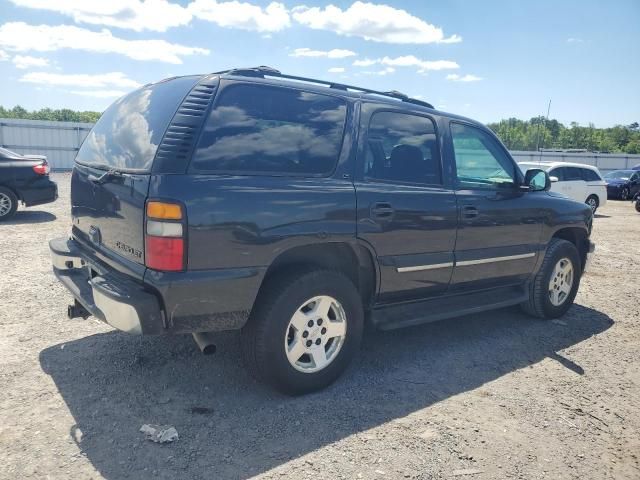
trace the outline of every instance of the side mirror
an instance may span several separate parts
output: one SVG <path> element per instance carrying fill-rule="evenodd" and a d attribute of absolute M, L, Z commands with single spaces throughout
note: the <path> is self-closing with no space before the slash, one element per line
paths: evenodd
<path fill-rule="evenodd" d="M 551 176 L 549 177 L 551 182 L 554 183 L 559 181 L 559 178 L 555 176 Z"/>
<path fill-rule="evenodd" d="M 545 170 L 539 169 L 529 169 L 525 174 L 525 178 L 522 186 L 529 191 L 548 191 L 551 187 L 551 178 Z"/>

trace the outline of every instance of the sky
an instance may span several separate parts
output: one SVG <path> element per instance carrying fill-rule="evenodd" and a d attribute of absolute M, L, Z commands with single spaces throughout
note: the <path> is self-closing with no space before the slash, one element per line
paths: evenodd
<path fill-rule="evenodd" d="M 533 1 L 409 0 L 384 0 L 381 4 L 355 1 L 289 0 L 285 2 L 245 0 L 0 0 L 0 106 L 11 107 L 18 104 L 30 110 L 46 107 L 102 111 L 117 98 L 139 86 L 171 76 L 218 71 L 234 67 L 268 65 L 286 73 L 356 85 L 379 90 L 396 90 L 434 104 L 438 109 L 463 115 L 488 123 L 511 117 L 525 119 L 544 114 L 551 99 L 550 119 L 604 127 L 640 121 L 640 0 L 537 0 Z"/>

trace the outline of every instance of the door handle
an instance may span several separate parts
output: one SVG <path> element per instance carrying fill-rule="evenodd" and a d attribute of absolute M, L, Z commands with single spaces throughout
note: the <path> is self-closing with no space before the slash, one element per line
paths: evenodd
<path fill-rule="evenodd" d="M 468 206 L 463 206 L 462 211 L 462 217 L 468 219 L 477 217 L 479 214 L 478 210 L 476 207 L 467 205 Z"/>
<path fill-rule="evenodd" d="M 372 205 L 370 209 L 370 214 L 371 218 L 381 220 L 390 220 L 394 214 L 394 210 L 390 203 L 384 202 L 377 202 Z"/>

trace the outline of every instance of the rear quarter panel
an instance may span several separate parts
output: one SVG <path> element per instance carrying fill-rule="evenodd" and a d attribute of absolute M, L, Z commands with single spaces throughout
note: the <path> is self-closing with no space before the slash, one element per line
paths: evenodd
<path fill-rule="evenodd" d="M 296 246 L 337 241 L 351 241 L 355 236 L 355 193 L 353 185 L 349 180 L 326 178 L 303 178 L 255 176 L 179 175 L 167 175 L 152 177 L 149 197 L 176 198 L 185 204 L 188 223 L 188 271 L 253 267 L 266 267 L 281 253 Z"/>

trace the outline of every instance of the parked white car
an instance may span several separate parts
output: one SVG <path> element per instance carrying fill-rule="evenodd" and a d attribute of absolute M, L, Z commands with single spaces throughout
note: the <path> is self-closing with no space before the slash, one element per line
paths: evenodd
<path fill-rule="evenodd" d="M 606 182 L 596 167 L 584 164 L 561 162 L 519 162 L 518 164 L 523 172 L 533 168 L 540 168 L 547 171 L 551 178 L 552 184 L 551 191 L 560 193 L 574 200 L 588 204 L 594 213 L 601 206 L 605 204 L 607 200 Z"/>

